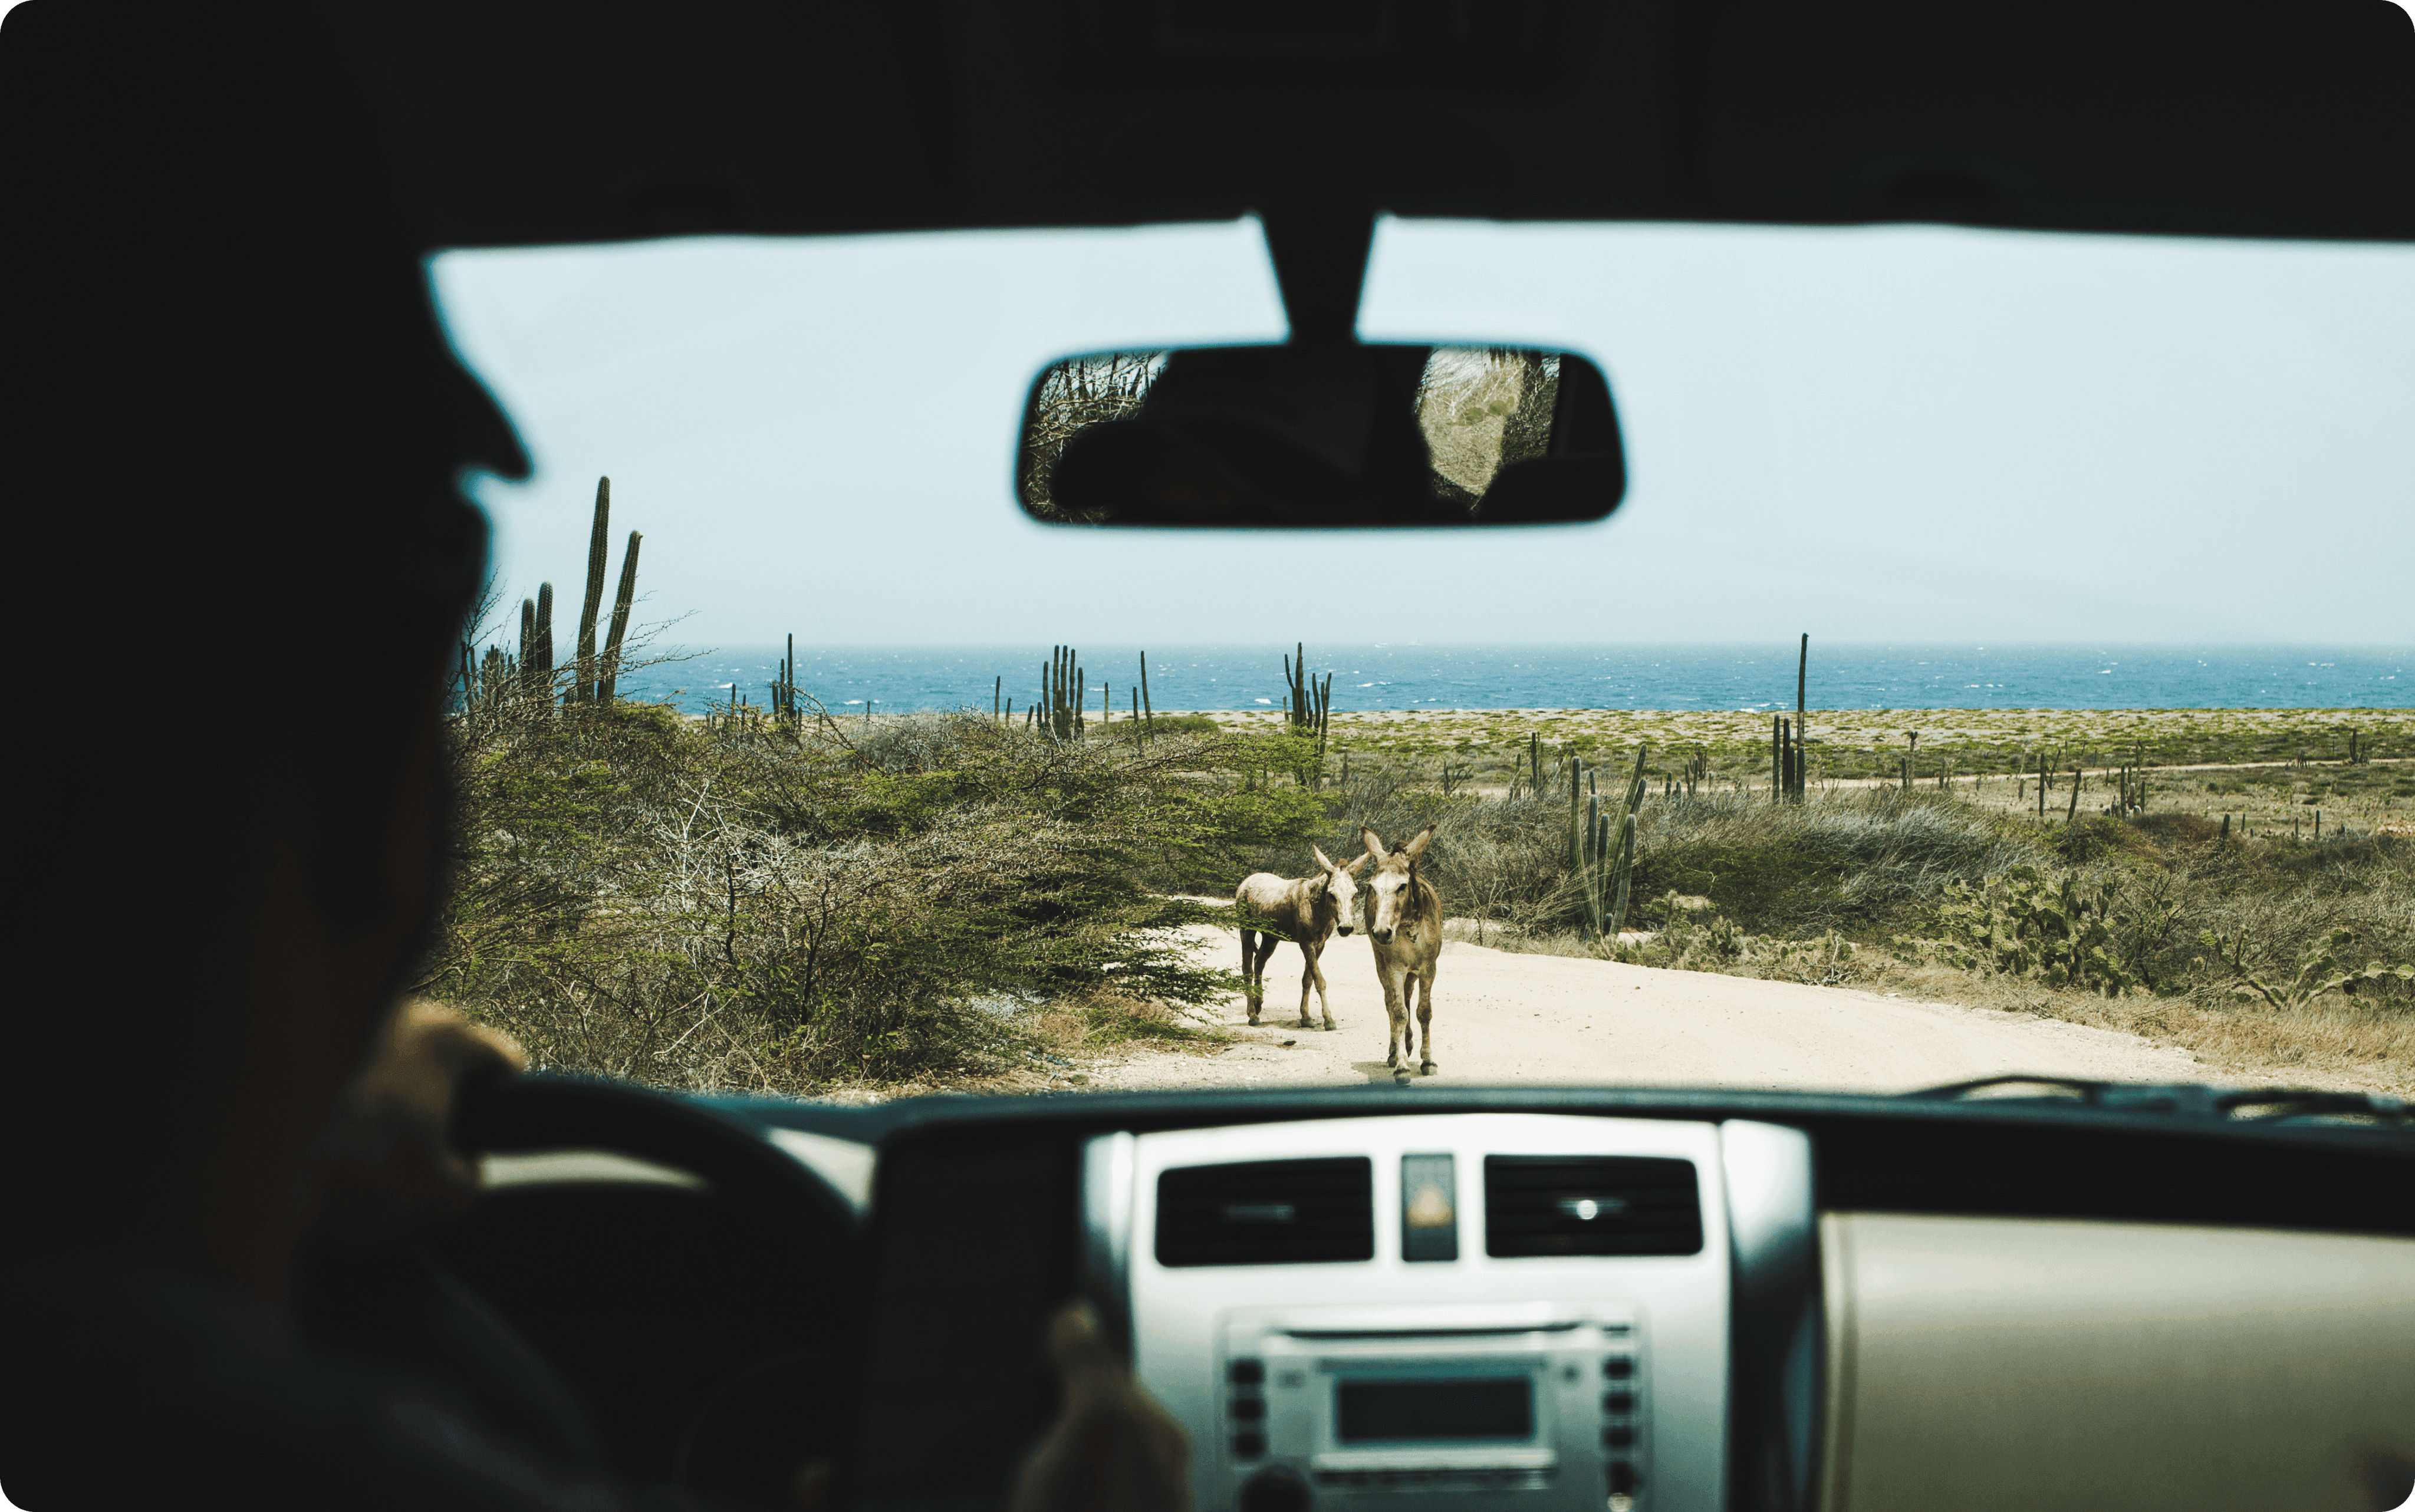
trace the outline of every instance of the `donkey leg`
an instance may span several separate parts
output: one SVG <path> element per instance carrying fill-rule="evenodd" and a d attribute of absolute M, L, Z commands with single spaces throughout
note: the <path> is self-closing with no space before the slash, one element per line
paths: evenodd
<path fill-rule="evenodd" d="M 1432 1056 L 1432 1029 L 1433 974 L 1431 967 L 1418 979 L 1421 988 L 1418 999 L 1418 1015 L 1421 1032 L 1421 1074 L 1432 1075 L 1437 1068 Z"/>
<path fill-rule="evenodd" d="M 1245 927 L 1240 932 L 1245 996 L 1248 1023 L 1253 1025 L 1259 1023 L 1263 996 L 1262 969 L 1264 958 L 1257 954 L 1255 949 L 1258 937 L 1257 933 Z"/>
<path fill-rule="evenodd" d="M 1387 1064 L 1394 1069 L 1396 1076 L 1406 1074 L 1401 1065 L 1402 1052 L 1410 1048 L 1410 1022 L 1403 996 L 1402 975 L 1387 963 L 1379 968 L 1379 979 L 1384 989 L 1388 1020 Z"/>
<path fill-rule="evenodd" d="M 1330 1012 L 1327 981 L 1321 969 L 1321 950 L 1316 957 L 1312 957 L 1311 964 L 1314 973 L 1314 981 L 1325 1030 L 1331 1031 L 1338 1027 Z M 1303 1025 L 1307 1022 L 1303 1014 Z"/>
<path fill-rule="evenodd" d="M 1321 988 L 1322 979 L 1318 965 L 1318 951 L 1304 942 L 1300 947 L 1303 958 L 1303 967 L 1298 1019 L 1298 1026 L 1302 1028 L 1314 1027 L 1310 1012 L 1310 998 L 1312 988 Z"/>

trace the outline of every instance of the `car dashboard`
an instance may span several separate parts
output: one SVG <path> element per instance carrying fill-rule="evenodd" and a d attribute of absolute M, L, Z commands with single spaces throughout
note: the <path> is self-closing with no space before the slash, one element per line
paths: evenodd
<path fill-rule="evenodd" d="M 728 1443 L 754 1470 L 719 1471 L 692 1455 L 623 1468 L 743 1494 L 807 1450 L 841 1459 L 849 1506 L 992 1508 L 1056 1403 L 1039 1343 L 1046 1317 L 1083 1296 L 1192 1442 L 1192 1504 L 1203 1512 L 1727 1509 L 2396 1507 L 2415 1479 L 2415 1143 L 2392 1115 L 2226 1117 L 2196 1088 L 2118 1100 L 1896 1098 L 1582 1089 L 1433 1089 L 916 1099 L 868 1108 L 668 1095 L 539 1078 L 496 1090 L 482 1117 L 510 1200 L 576 1188 L 652 1227 L 648 1289 L 684 1297 L 683 1347 L 720 1362 L 684 1402 L 597 1408 L 607 1423 L 659 1418 L 649 1444 Z M 778 1285 L 713 1283 L 778 1263 L 771 1247 L 727 1272 L 729 1222 L 665 1224 L 657 1209 L 669 1187 L 757 1207 L 779 1171 L 826 1220 L 795 1242 L 843 1248 Z M 566 1333 L 473 1216 L 448 1243 L 467 1276 L 543 1347 Z M 573 1385 L 595 1399 L 647 1376 L 613 1355 L 608 1279 L 588 1284 Z M 591 1226 L 578 1241 L 585 1267 L 609 1271 L 617 1249 Z M 681 1283 L 655 1250 L 700 1236 Z M 713 1140 L 744 1153 L 747 1175 L 714 1173 Z"/>

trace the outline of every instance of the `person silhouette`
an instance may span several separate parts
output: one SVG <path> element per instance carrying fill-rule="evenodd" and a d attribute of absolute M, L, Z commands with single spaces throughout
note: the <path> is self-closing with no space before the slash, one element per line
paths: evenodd
<path fill-rule="evenodd" d="M 468 1174 L 442 1132 L 463 1079 L 514 1069 L 513 1048 L 438 1009 L 398 1001 L 446 879 L 442 696 L 461 619 L 486 572 L 487 527 L 462 490 L 470 472 L 523 476 L 529 463 L 506 419 L 446 342 L 368 122 L 306 11 L 268 0 L 27 0 L 0 19 L 0 472 L 10 550 L 9 635 L 38 686 L 72 691 L 21 717 L 7 743 L 9 981 L 0 1068 L 0 1490 L 36 1512 L 175 1505 L 609 1509 L 689 1505 L 686 1493 L 623 1483 L 535 1370 L 517 1403 L 321 1346 L 301 1316 L 295 1258 L 320 1225 L 421 1222 L 469 1200 Z M 1178 1505 L 1181 1481 L 1163 1422 L 1115 1368 L 1069 1334 L 1058 1351 L 1083 1413 L 1062 1415 L 1036 1454 L 1028 1512 L 1118 1485 L 1102 1505 Z M 802 1466 L 800 1499 L 829 1491 Z"/>

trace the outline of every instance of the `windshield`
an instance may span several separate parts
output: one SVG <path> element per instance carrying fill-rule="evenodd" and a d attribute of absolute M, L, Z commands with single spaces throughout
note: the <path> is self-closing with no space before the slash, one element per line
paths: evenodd
<path fill-rule="evenodd" d="M 497 529 L 494 592 L 457 674 L 459 881 L 423 987 L 518 1034 L 541 1064 L 678 1085 L 814 1093 L 1445 1080 L 1904 1089 L 2006 1072 L 2415 1090 L 2415 657 L 2390 563 L 2415 559 L 2415 457 L 2399 438 L 2415 383 L 2415 250 L 2043 236 L 1920 228 L 1824 231 L 1384 222 L 1359 327 L 1366 338 L 1578 352 L 1608 374 L 1626 435 L 1628 498 L 1605 524 L 1419 534 L 1098 531 L 1036 525 L 1015 506 L 1013 459 L 1032 375 L 1069 353 L 1281 340 L 1281 308 L 1255 224 L 447 253 L 432 273 L 455 341 L 518 423 L 539 471 L 532 485 L 484 488 Z M 1458 420 L 1502 445 L 1476 377 Z"/>

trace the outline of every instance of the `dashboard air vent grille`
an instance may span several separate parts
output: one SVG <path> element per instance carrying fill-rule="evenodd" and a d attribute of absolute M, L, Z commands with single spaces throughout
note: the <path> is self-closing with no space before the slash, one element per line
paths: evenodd
<path fill-rule="evenodd" d="M 1700 1252 L 1703 1242 L 1696 1170 L 1691 1160 L 1666 1158 L 1489 1156 L 1484 1161 L 1487 1254 L 1494 1257 L 1684 1255 Z"/>
<path fill-rule="evenodd" d="M 1370 1260 L 1373 1253 L 1372 1162 L 1368 1157 L 1351 1157 L 1250 1162 L 1165 1170 L 1158 1181 L 1155 1251 L 1160 1264 L 1169 1266 L 1268 1265 Z"/>

